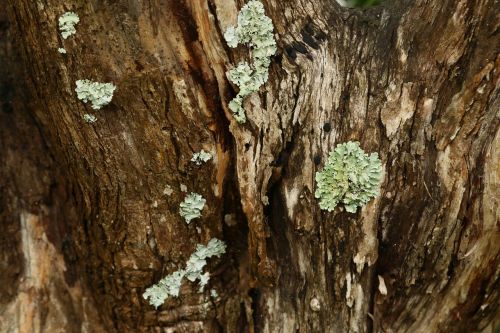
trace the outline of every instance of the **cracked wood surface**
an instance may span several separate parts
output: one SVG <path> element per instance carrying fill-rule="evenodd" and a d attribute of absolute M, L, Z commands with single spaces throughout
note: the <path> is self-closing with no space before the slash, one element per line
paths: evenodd
<path fill-rule="evenodd" d="M 4 49 L 5 69 L 0 81 L 13 92 L 2 93 L 3 107 L 14 111 L 1 113 L 1 219 L 7 233 L 0 237 L 0 253 L 7 266 L 1 276 L 0 331 L 13 332 L 238 332 L 491 332 L 499 319 L 499 128 L 499 23 L 495 0 L 387 1 L 385 5 L 364 11 L 343 9 L 333 0 L 263 0 L 274 25 L 279 54 L 273 57 L 267 84 L 245 102 L 248 121 L 242 126 L 236 123 L 226 105 L 236 93 L 224 73 L 250 54 L 243 46 L 230 51 L 221 34 L 234 23 L 243 2 L 212 0 L 95 1 L 7 0 L 7 13 L 0 16 Z M 357 139 L 366 152 L 378 152 L 385 170 L 380 195 L 356 214 L 320 211 L 314 196 L 314 176 L 337 143 Z M 211 284 L 201 295 L 196 285 L 184 282 L 179 299 L 169 299 L 157 312 L 140 297 L 145 288 L 184 264 L 197 243 L 205 243 L 214 236 L 228 243 L 228 255 L 210 262 Z M 75 97 L 74 81 L 85 78 L 117 85 L 111 104 L 95 113 L 98 122 L 87 125 L 81 116 L 92 111 Z M 202 217 L 187 226 L 177 212 L 183 198 L 182 185 L 208 199 Z M 57 31 L 57 17 L 69 9 L 81 16 L 76 35 L 63 41 Z M 194 151 L 210 151 L 215 158 L 199 167 L 189 161 Z M 32 269 L 46 270 L 48 260 L 54 264 L 51 273 L 29 280 Z M 27 307 L 26 296 L 37 301 L 35 307 Z M 220 298 L 210 299 L 210 289 L 216 289 Z M 36 243 L 38 256 L 28 257 Z M 163 194 L 168 185 L 174 190 L 170 196 Z M 30 317 L 30 325 L 18 327 Z M 64 45 L 65 56 L 56 50 Z"/>

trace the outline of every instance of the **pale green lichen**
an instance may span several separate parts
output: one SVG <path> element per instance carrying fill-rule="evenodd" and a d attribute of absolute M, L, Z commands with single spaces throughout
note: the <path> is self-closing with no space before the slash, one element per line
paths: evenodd
<path fill-rule="evenodd" d="M 97 110 L 110 103 L 112 99 L 114 92 L 116 88 L 112 83 L 103 83 L 95 82 L 88 80 L 77 80 L 75 92 L 77 93 L 77 97 L 84 102 L 91 102 L 91 107 Z"/>
<path fill-rule="evenodd" d="M 181 284 L 185 274 L 184 270 L 179 270 L 181 271 L 176 271 L 162 279 L 156 284 L 146 289 L 143 295 L 143 299 L 149 299 L 150 304 L 156 307 L 160 306 L 164 303 L 165 299 L 171 296 L 178 297 L 179 295 Z"/>
<path fill-rule="evenodd" d="M 94 115 L 90 114 L 84 114 L 83 119 L 88 123 L 93 123 L 97 121 L 97 119 Z"/>
<path fill-rule="evenodd" d="M 197 218 L 201 216 L 201 212 L 206 202 L 206 201 L 200 194 L 194 193 L 190 193 L 184 200 L 180 205 L 180 209 L 179 211 L 180 215 L 184 218 L 188 225 L 191 221 L 191 220 Z"/>
<path fill-rule="evenodd" d="M 66 54 L 67 53 L 65 49 L 63 48 L 58 48 L 58 52 L 62 54 Z"/>
<path fill-rule="evenodd" d="M 234 48 L 241 44 L 246 44 L 253 48 L 251 53 L 252 55 L 253 64 L 251 65 L 246 62 L 242 62 L 236 67 L 227 72 L 228 79 L 239 87 L 239 92 L 235 98 L 228 104 L 237 122 L 242 123 L 246 122 L 246 116 L 242 105 L 244 98 L 257 91 L 268 79 L 268 70 L 271 61 L 270 57 L 275 54 L 277 49 L 275 40 L 273 36 L 273 27 L 272 20 L 266 16 L 263 4 L 255 0 L 251 0 L 241 8 L 238 17 L 238 23 L 237 27 L 229 27 L 224 34 L 226 41 L 230 47 Z"/>
<path fill-rule="evenodd" d="M 196 165 L 200 165 L 208 161 L 212 158 L 212 155 L 210 153 L 206 152 L 202 149 L 201 151 L 193 154 L 191 161 L 195 163 Z"/>
<path fill-rule="evenodd" d="M 79 23 L 79 18 L 77 14 L 73 12 L 66 12 L 60 16 L 58 21 L 59 23 L 59 29 L 63 38 L 66 39 L 70 36 L 76 33 L 75 25 Z"/>
<path fill-rule="evenodd" d="M 146 289 L 143 295 L 143 299 L 149 299 L 150 304 L 156 307 L 161 306 L 168 297 L 179 297 L 180 289 L 184 277 L 192 282 L 199 280 L 200 292 L 203 291 L 204 287 L 208 282 L 210 277 L 208 272 L 202 272 L 207 263 L 207 259 L 215 256 L 219 257 L 226 252 L 226 244 L 217 238 L 212 238 L 207 245 L 198 244 L 195 251 L 190 257 L 186 264 L 186 268 L 173 272 L 161 280 L 156 284 Z"/>
<path fill-rule="evenodd" d="M 367 154 L 361 149 L 358 142 L 348 142 L 339 145 L 330 153 L 326 164 L 323 171 L 316 173 L 317 188 L 314 196 L 319 199 L 320 208 L 330 211 L 334 210 L 338 203 L 342 202 L 348 212 L 355 213 L 358 207 L 365 205 L 371 198 L 376 197 L 379 193 L 379 185 L 382 173 L 381 163 L 377 153 Z"/>

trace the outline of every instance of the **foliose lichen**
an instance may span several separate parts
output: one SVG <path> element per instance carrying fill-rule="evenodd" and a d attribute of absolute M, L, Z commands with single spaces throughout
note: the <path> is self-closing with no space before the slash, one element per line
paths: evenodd
<path fill-rule="evenodd" d="M 76 33 L 75 25 L 79 23 L 79 18 L 77 14 L 73 12 L 66 12 L 60 16 L 58 21 L 59 23 L 59 29 L 61 33 L 62 38 L 66 39 L 70 36 Z"/>
<path fill-rule="evenodd" d="M 268 70 L 271 60 L 269 58 L 277 52 L 276 42 L 273 35 L 273 27 L 272 20 L 266 16 L 263 4 L 259 1 L 255 0 L 251 0 L 241 8 L 237 20 L 239 24 L 235 27 L 229 27 L 225 32 L 224 36 L 228 44 L 231 48 L 235 48 L 240 44 L 246 44 L 253 48 L 251 52 L 253 62 L 252 66 L 246 62 L 240 62 L 237 66 L 226 73 L 228 79 L 239 87 L 239 92 L 235 98 L 229 103 L 229 107 L 238 123 L 244 123 L 247 119 L 242 105 L 244 98 L 257 91 L 268 79 Z"/>
<path fill-rule="evenodd" d="M 204 287 L 208 282 L 209 278 L 209 273 L 203 273 L 203 267 L 207 264 L 206 259 L 215 256 L 219 257 L 225 252 L 226 248 L 226 244 L 219 240 L 214 238 L 210 240 L 207 246 L 200 244 L 197 245 L 196 250 L 190 257 L 186 265 L 185 276 L 189 281 L 193 282 L 199 279 L 200 290 L 202 291 Z"/>
<path fill-rule="evenodd" d="M 182 283 L 184 277 L 193 282 L 199 279 L 200 292 L 203 291 L 204 286 L 209 282 L 209 272 L 203 272 L 203 269 L 207 263 L 207 259 L 215 256 L 219 257 L 226 252 L 226 243 L 213 237 L 206 246 L 198 244 L 195 251 L 190 257 L 186 264 L 186 268 L 174 272 L 168 275 L 156 284 L 146 289 L 142 296 L 145 300 L 149 299 L 150 304 L 156 307 L 161 306 L 168 297 L 178 297 Z"/>
<path fill-rule="evenodd" d="M 194 193 L 189 193 L 184 200 L 180 205 L 180 211 L 179 209 L 180 214 L 185 220 L 188 225 L 192 221 L 190 220 L 197 218 L 201 216 L 201 212 L 206 202 L 206 201 L 200 194 Z"/>
<path fill-rule="evenodd" d="M 97 121 L 97 119 L 94 115 L 90 114 L 84 114 L 83 119 L 88 123 L 93 123 Z"/>
<path fill-rule="evenodd" d="M 58 48 L 58 52 L 62 54 L 66 54 L 68 52 L 63 48 Z"/>
<path fill-rule="evenodd" d="M 116 88 L 112 83 L 104 83 L 94 82 L 89 80 L 83 79 L 85 80 L 77 80 L 75 92 L 77 93 L 77 97 L 84 102 L 91 102 L 91 107 L 97 110 L 110 103 L 112 99 L 114 92 Z"/>
<path fill-rule="evenodd" d="M 164 303 L 165 299 L 171 296 L 178 297 L 183 277 L 184 279 L 184 271 L 180 270 L 168 275 L 161 280 L 156 284 L 146 289 L 143 295 L 144 300 L 149 298 L 150 304 L 156 307 L 160 306 Z"/>
<path fill-rule="evenodd" d="M 193 154 L 191 161 L 195 163 L 196 165 L 200 165 L 208 161 L 212 158 L 212 155 L 210 153 L 206 152 L 203 149 L 199 152 L 197 152 Z"/>
<path fill-rule="evenodd" d="M 330 153 L 326 165 L 322 171 L 316 173 L 317 188 L 315 193 L 315 197 L 320 199 L 319 204 L 320 208 L 332 212 L 339 202 L 342 202 L 348 212 L 355 213 L 358 207 L 365 205 L 371 198 L 376 197 L 379 193 L 379 185 L 382 174 L 382 166 L 377 153 L 367 154 L 361 149 L 358 142 L 348 142 L 339 145 Z"/>

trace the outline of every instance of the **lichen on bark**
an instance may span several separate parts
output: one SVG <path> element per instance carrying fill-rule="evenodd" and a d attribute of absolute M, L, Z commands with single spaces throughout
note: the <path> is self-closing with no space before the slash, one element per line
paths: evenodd
<path fill-rule="evenodd" d="M 238 25 L 227 29 L 224 36 L 229 46 L 234 48 L 241 44 L 247 45 L 253 49 L 251 51 L 253 63 L 241 62 L 234 68 L 227 72 L 227 76 L 230 81 L 238 86 L 239 91 L 236 97 L 229 103 L 229 107 L 233 113 L 234 118 L 240 123 L 244 123 L 246 120 L 245 112 L 242 104 L 245 98 L 251 94 L 258 91 L 261 86 L 268 80 L 268 69 L 271 62 L 270 57 L 275 54 L 277 49 L 275 40 L 273 34 L 273 27 L 272 20 L 266 16 L 263 4 L 259 1 L 255 0 L 251 0 L 245 5 L 241 9 L 238 15 Z"/>

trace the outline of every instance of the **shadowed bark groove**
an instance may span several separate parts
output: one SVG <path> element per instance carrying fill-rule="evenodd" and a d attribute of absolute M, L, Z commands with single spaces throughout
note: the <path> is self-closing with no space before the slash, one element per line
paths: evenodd
<path fill-rule="evenodd" d="M 10 22 L 10 28 L 0 27 L 5 51 L 0 56 L 13 66 L 2 68 L 2 86 L 17 87 L 11 93 L 2 88 L 1 152 L 2 156 L 0 215 L 6 233 L 0 237 L 0 254 L 3 259 L 1 282 L 0 319 L 8 317 L 15 307 L 19 316 L 0 327 L 0 331 L 15 332 L 16 319 L 32 318 L 33 331 L 101 332 L 492 332 L 499 318 L 499 135 L 499 49 L 498 22 L 494 0 L 392 1 L 368 10 L 346 10 L 330 0 L 263 0 L 275 27 L 278 52 L 272 59 L 269 82 L 245 102 L 248 123 L 238 126 L 227 106 L 237 90 L 227 80 L 225 71 L 249 56 L 246 48 L 228 49 L 222 35 L 234 23 L 243 2 L 228 0 L 95 1 L 7 0 L 7 13 L 0 22 Z M 338 143 L 357 139 L 366 152 L 378 152 L 385 170 L 380 196 L 354 215 L 337 208 L 332 214 L 320 210 L 314 197 L 316 171 L 322 170 L 328 154 Z M 210 284 L 202 294 L 195 284 L 184 283 L 179 298 L 170 298 L 157 311 L 141 298 L 145 288 L 184 265 L 198 242 L 205 244 L 214 236 L 229 243 L 226 256 L 209 262 Z M 110 104 L 96 113 L 76 98 L 74 90 L 78 78 L 113 83 L 118 87 Z M 178 213 L 184 186 L 208 200 L 202 217 L 187 225 Z M 64 41 L 57 32 L 57 17 L 69 9 L 80 16 L 76 34 Z M 213 160 L 200 166 L 189 162 L 193 153 L 203 149 L 213 154 Z M 40 320 L 28 305 L 27 296 L 37 300 L 41 312 L 65 309 Z M 54 268 L 42 280 L 30 279 L 30 269 L 47 270 L 48 261 Z M 87 124 L 82 118 L 87 112 L 96 115 L 97 123 Z M 6 102 L 19 100 L 11 113 Z M 220 297 L 210 298 L 210 289 L 215 289 Z M 163 193 L 169 185 L 174 191 L 170 196 Z M 64 45 L 65 56 L 56 50 Z"/>

